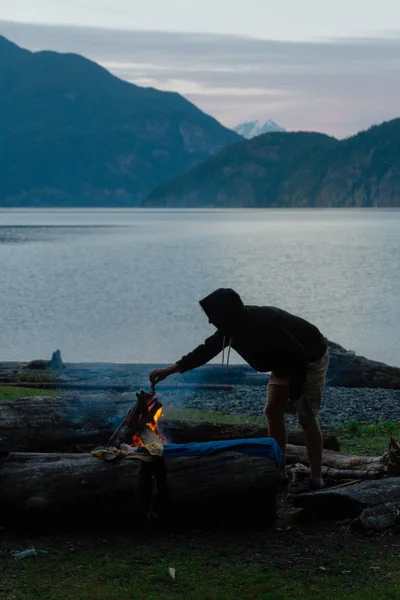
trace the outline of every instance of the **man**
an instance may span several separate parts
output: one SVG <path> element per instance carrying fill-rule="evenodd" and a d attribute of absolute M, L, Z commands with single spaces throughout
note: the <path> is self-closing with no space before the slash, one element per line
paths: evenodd
<path fill-rule="evenodd" d="M 150 373 L 150 381 L 154 385 L 175 373 L 182 373 L 205 364 L 226 348 L 232 348 L 254 369 L 261 372 L 272 372 L 267 389 L 266 415 L 268 420 L 269 436 L 274 438 L 282 449 L 284 455 L 281 465 L 281 481 L 286 484 L 285 461 L 286 434 L 285 413 L 296 414 L 304 431 L 310 466 L 310 478 L 305 488 L 298 491 L 317 490 L 323 487 L 321 475 L 322 449 L 322 435 L 317 417 L 321 402 L 329 358 L 326 340 L 316 327 L 303 319 L 277 308 L 244 305 L 240 297 L 233 289 L 220 288 L 199 302 L 208 317 L 210 323 L 217 328 L 216 332 L 201 345 L 169 367 L 155 370 Z"/>

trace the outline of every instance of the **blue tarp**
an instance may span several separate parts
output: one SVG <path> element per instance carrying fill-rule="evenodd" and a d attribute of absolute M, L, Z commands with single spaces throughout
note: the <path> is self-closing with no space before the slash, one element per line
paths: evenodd
<path fill-rule="evenodd" d="M 226 451 L 235 451 L 253 455 L 266 456 L 274 460 L 278 466 L 282 458 L 282 453 L 280 448 L 274 439 L 270 438 L 253 438 L 251 439 L 243 439 L 203 442 L 195 442 L 184 444 L 166 444 L 163 448 L 163 456 L 169 456 L 173 457 L 184 456 L 204 456 Z"/>

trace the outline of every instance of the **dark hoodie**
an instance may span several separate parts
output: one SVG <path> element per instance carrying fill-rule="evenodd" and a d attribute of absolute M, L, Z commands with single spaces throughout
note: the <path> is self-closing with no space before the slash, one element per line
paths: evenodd
<path fill-rule="evenodd" d="M 295 403 L 300 397 L 303 390 L 308 364 L 322 358 L 327 349 L 326 340 L 317 328 L 306 321 L 283 310 L 268 306 L 264 307 L 244 305 L 239 295 L 232 289 L 220 288 L 202 300 L 200 304 L 212 324 L 216 327 L 217 331 L 202 344 L 185 356 L 177 363 L 181 373 L 205 364 L 230 345 L 254 369 L 261 372 L 273 372 L 278 376 L 290 378 L 290 399 Z"/>

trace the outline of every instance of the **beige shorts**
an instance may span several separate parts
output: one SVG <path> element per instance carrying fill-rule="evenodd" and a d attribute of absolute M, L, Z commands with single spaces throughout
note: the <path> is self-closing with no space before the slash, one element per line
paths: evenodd
<path fill-rule="evenodd" d="M 272 372 L 267 387 L 267 407 L 272 405 L 278 403 L 282 406 L 285 413 L 292 414 L 297 414 L 306 416 L 317 417 L 321 403 L 329 361 L 329 354 L 328 349 L 321 359 L 308 364 L 305 384 L 303 394 L 301 400 L 297 402 L 295 407 L 290 403 L 289 390 L 289 380 L 284 378 L 278 378 Z"/>

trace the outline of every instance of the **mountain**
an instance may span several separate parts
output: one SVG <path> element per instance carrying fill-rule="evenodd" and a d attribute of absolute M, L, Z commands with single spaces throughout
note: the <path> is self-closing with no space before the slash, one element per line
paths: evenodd
<path fill-rule="evenodd" d="M 400 207 L 400 119 L 394 119 L 341 141 L 323 134 L 302 132 L 284 133 L 269 133 L 234 145 L 221 151 L 217 156 L 198 166 L 182 176 L 155 189 L 144 202 L 144 206 L 165 207 L 380 207 Z"/>
<path fill-rule="evenodd" d="M 243 137 L 247 139 L 251 139 L 256 136 L 271 132 L 285 132 L 286 130 L 278 125 L 272 120 L 268 120 L 263 123 L 257 120 L 242 123 L 233 128 L 233 132 L 234 131 Z"/>
<path fill-rule="evenodd" d="M 157 185 L 186 171 L 191 167 L 207 159 L 226 146 L 240 140 L 239 136 L 202 112 L 179 94 L 139 87 L 119 79 L 95 63 L 76 54 L 62 54 L 48 51 L 33 53 L 23 49 L 0 36 L 0 130 L 1 134 L 0 187 L 0 206 L 135 205 Z"/>

